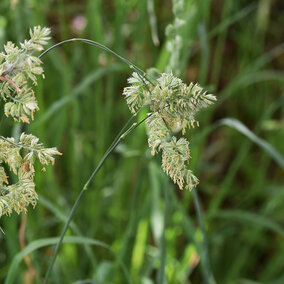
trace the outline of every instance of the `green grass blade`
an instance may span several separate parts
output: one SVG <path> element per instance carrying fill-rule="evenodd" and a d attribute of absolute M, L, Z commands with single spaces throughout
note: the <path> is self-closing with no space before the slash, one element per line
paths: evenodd
<path fill-rule="evenodd" d="M 39 198 L 39 202 L 42 204 L 54 214 L 57 218 L 57 219 L 62 221 L 63 222 L 67 222 L 69 217 L 62 212 L 61 212 L 59 208 L 58 208 L 51 202 L 42 196 L 38 194 Z M 89 246 L 85 245 L 84 244 L 84 248 L 86 252 L 86 253 L 90 259 L 90 260 L 92 264 L 94 268 L 95 266 L 95 259 L 91 250 Z M 83 236 L 78 227 L 73 221 L 71 221 L 70 226 L 70 227 L 76 235 L 81 236 Z"/>
<path fill-rule="evenodd" d="M 284 227 L 267 217 L 254 213 L 248 211 L 240 210 L 219 210 L 214 213 L 210 214 L 209 219 L 214 218 L 228 219 L 231 223 L 234 220 L 249 224 L 249 226 L 259 226 L 265 229 L 271 230 L 272 231 L 278 234 L 282 237 L 284 237 Z"/>
<path fill-rule="evenodd" d="M 239 21 L 253 12 L 256 8 L 256 3 L 252 3 L 250 4 L 233 15 L 231 15 L 225 19 L 218 25 L 212 29 L 209 33 L 209 37 L 211 38 L 217 35 L 225 30 L 232 25 Z"/>
<path fill-rule="evenodd" d="M 244 135 L 268 153 L 275 162 L 284 170 L 284 159 L 282 155 L 270 144 L 266 141 L 262 139 L 257 136 L 242 123 L 239 120 L 231 118 L 226 118 L 221 120 L 217 123 L 220 125 L 225 125 L 235 129 L 236 130 Z"/>
<path fill-rule="evenodd" d="M 14 257 L 9 269 L 5 282 L 5 284 L 13 284 L 18 274 L 19 265 L 26 255 L 28 255 L 33 252 L 40 248 L 48 246 L 57 244 L 60 238 L 56 237 L 57 238 L 48 238 L 35 240 L 25 247 L 25 249 L 23 250 Z M 98 246 L 106 249 L 112 253 L 116 259 L 116 255 L 112 248 L 105 243 L 101 241 L 89 238 L 83 237 L 74 236 L 64 237 L 63 243 L 69 243 L 74 244 L 87 245 Z M 127 281 L 127 283 L 131 283 L 130 277 L 124 264 L 120 260 L 119 262 L 121 267 Z"/>
<path fill-rule="evenodd" d="M 70 95 L 62 97 L 52 104 L 36 122 L 32 124 L 33 128 L 37 127 L 46 121 L 62 108 L 71 102 L 75 100 L 84 95 L 86 94 L 82 93 L 93 83 L 107 74 L 111 72 L 120 72 L 124 70 L 125 69 L 122 65 L 118 63 L 110 65 L 109 65 L 93 72 L 84 78 L 84 80 L 78 84 L 74 90 Z"/>

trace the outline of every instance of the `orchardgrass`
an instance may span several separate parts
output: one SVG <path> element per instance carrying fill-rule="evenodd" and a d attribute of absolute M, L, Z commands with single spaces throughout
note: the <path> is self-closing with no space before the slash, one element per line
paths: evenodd
<path fill-rule="evenodd" d="M 4 47 L 4 52 L 0 53 L 0 75 L 1 97 L 5 104 L 4 109 L 5 115 L 11 117 L 16 121 L 28 123 L 33 119 L 34 112 L 38 110 L 38 104 L 31 84 L 37 85 L 37 76 L 45 77 L 40 58 L 57 46 L 73 41 L 78 41 L 93 45 L 111 53 L 127 64 L 134 71 L 128 81 L 129 86 L 124 89 L 123 94 L 130 110 L 133 115 L 112 143 L 97 167 L 84 186 L 72 209 L 56 247 L 54 255 L 44 281 L 47 282 L 66 231 L 77 207 L 84 193 L 104 162 L 122 139 L 145 121 L 148 135 L 148 142 L 152 155 L 162 152 L 162 169 L 180 189 L 192 189 L 200 182 L 189 168 L 190 152 L 188 140 L 184 136 L 186 130 L 199 124 L 195 119 L 196 113 L 201 109 L 207 107 L 215 101 L 216 97 L 207 93 L 197 84 L 191 83 L 187 85 L 180 79 L 174 76 L 171 72 L 159 74 L 153 78 L 124 58 L 99 43 L 84 39 L 72 39 L 61 42 L 49 48 L 39 56 L 34 55 L 37 51 L 41 51 L 49 39 L 50 29 L 38 26 L 30 30 L 30 40 L 26 40 L 18 47 L 9 41 Z M 30 134 L 22 133 L 18 142 L 13 138 L 0 136 L 0 217 L 5 214 L 10 215 L 14 210 L 18 213 L 27 212 L 27 208 L 30 204 L 35 207 L 37 200 L 34 181 L 35 171 L 34 164 L 37 159 L 44 167 L 49 164 L 54 164 L 55 156 L 62 154 L 55 148 L 45 148 L 38 138 Z M 143 121 L 132 123 L 139 111 L 146 107 L 149 111 Z M 16 175 L 18 180 L 15 184 L 9 183 L 9 175 Z M 173 135 L 181 131 L 180 139 Z"/>

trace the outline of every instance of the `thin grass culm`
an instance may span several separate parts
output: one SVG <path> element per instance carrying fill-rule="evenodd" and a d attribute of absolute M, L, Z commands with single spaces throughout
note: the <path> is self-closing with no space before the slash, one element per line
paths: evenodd
<path fill-rule="evenodd" d="M 197 84 L 191 83 L 187 85 L 171 73 L 160 73 L 155 80 L 128 60 L 101 44 L 91 40 L 79 38 L 75 38 L 60 42 L 50 47 L 39 56 L 26 59 L 25 54 L 30 50 L 24 51 L 22 55 L 15 53 L 12 66 L 1 70 L 1 84 L 4 100 L 9 97 L 12 101 L 5 109 L 6 115 L 10 115 L 16 120 L 28 122 L 28 114 L 33 119 L 33 111 L 37 109 L 34 96 L 28 87 L 23 87 L 24 80 L 16 75 L 18 61 L 28 65 L 41 63 L 40 59 L 49 52 L 60 45 L 75 42 L 82 42 L 99 48 L 110 53 L 129 66 L 133 72 L 128 81 L 129 86 L 124 89 L 123 95 L 131 112 L 132 116 L 115 138 L 86 182 L 73 205 L 58 241 L 43 283 L 48 283 L 49 279 L 66 232 L 78 206 L 89 186 L 107 159 L 121 141 L 145 121 L 148 137 L 148 142 L 152 155 L 162 152 L 162 169 L 180 189 L 194 189 L 199 181 L 189 168 L 190 155 L 189 142 L 184 135 L 187 129 L 199 125 L 195 118 L 196 113 L 201 109 L 207 107 L 216 101 L 216 97 L 206 92 Z M 22 134 L 20 142 L 16 142 L 11 138 L 1 138 L 1 161 L 13 154 L 13 160 L 5 159 L 11 169 L 21 176 L 23 169 L 29 172 L 33 172 L 33 166 L 31 161 L 35 160 L 35 154 L 42 164 L 54 163 L 54 155 L 61 154 L 54 148 L 44 149 L 37 139 L 31 135 Z M 21 103 L 23 114 L 16 109 L 12 104 L 19 104 L 18 99 L 23 96 L 21 88 L 32 95 L 33 101 L 25 104 Z M 42 39 L 35 43 L 34 48 L 44 43 L 48 38 L 47 28 L 41 29 L 39 27 L 34 29 L 34 33 L 42 31 Z M 148 108 L 148 115 L 138 122 L 133 122 L 137 116 L 138 112 L 144 108 Z M 42 67 L 34 67 L 28 77 L 35 83 L 34 74 L 43 74 Z M 14 166 L 14 161 L 20 160 L 20 149 L 28 151 L 24 159 L 25 163 Z M 2 166 L 0 170 L 1 186 L 8 181 Z M 6 204 L 5 199 L 9 193 L 5 191 L 0 195 L 0 204 Z M 27 190 L 32 187 L 26 183 L 21 186 Z M 17 206 L 16 210 L 19 214 L 21 210 Z M 179 138 L 175 135 L 180 131 Z M 16 151 L 12 146 L 17 146 Z M 25 179 L 30 180 L 29 175 Z M 5 48 L 8 54 L 9 49 Z M 34 206 L 34 201 L 30 202 Z M 10 43 L 9 48 L 13 47 Z"/>

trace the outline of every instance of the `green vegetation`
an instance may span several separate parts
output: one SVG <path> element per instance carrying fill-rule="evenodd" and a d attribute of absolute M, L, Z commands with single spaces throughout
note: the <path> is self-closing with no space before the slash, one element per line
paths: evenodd
<path fill-rule="evenodd" d="M 201 126 L 186 130 L 185 138 L 190 142 L 189 168 L 200 180 L 197 190 L 179 190 L 163 172 L 160 166 L 162 159 L 159 155 L 152 157 L 148 147 L 146 130 L 143 123 L 124 138 L 107 160 L 81 200 L 68 229 L 50 277 L 50 283 L 280 283 L 284 282 L 283 261 L 284 246 L 283 209 L 284 184 L 283 71 L 282 73 L 284 48 L 279 39 L 283 23 L 283 4 L 279 1 L 262 0 L 258 1 L 199 1 L 195 0 L 173 1 L 128 1 L 119 0 L 107 1 L 0 1 L 0 47 L 10 40 L 16 43 L 24 41 L 30 28 L 37 25 L 51 27 L 53 44 L 74 37 L 87 38 L 105 45 L 144 70 L 154 66 L 161 72 L 172 72 L 186 83 L 197 82 L 210 93 L 214 93 L 218 100 L 210 107 L 195 116 Z M 22 132 L 31 133 L 40 139 L 46 147 L 55 146 L 64 155 L 57 158 L 54 167 L 47 167 L 44 174 L 40 173 L 41 165 L 35 160 L 35 182 L 39 200 L 35 210 L 30 205 L 28 214 L 1 216 L 0 225 L 6 234 L 0 234 L 0 282 L 15 283 L 42 283 L 49 266 L 55 245 L 76 199 L 84 185 L 123 126 L 131 116 L 122 94 L 132 72 L 127 65 L 102 50 L 78 41 L 62 45 L 52 50 L 42 58 L 46 79 L 40 79 L 34 89 L 39 108 L 30 124 L 17 123 L 3 115 L 0 126 L 1 137 L 14 137 L 18 142 Z M 138 113 L 135 119 L 142 122 L 148 111 L 145 107 Z M 157 79 L 155 70 L 148 70 L 151 77 Z M 17 181 L 12 175 L 8 180 L 14 185 Z M 1 114 L 5 113 L 2 99 Z M 176 139 L 182 139 L 178 131 Z"/>

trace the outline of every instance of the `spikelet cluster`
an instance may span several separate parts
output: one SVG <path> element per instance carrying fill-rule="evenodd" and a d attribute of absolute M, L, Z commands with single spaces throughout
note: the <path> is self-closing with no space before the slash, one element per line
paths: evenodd
<path fill-rule="evenodd" d="M 37 200 L 37 195 L 35 189 L 34 177 L 35 173 L 34 164 L 37 159 L 43 166 L 43 171 L 45 165 L 54 164 L 54 156 L 62 154 L 55 148 L 45 148 L 38 138 L 30 134 L 22 133 L 18 142 L 13 138 L 7 138 L 0 135 L 0 217 L 5 214 L 9 215 L 15 210 L 17 213 L 26 212 L 29 204 L 35 207 Z M 49 37 L 50 29 L 37 26 L 30 30 L 30 40 L 26 40 L 17 47 L 12 42 L 8 42 L 4 47 L 4 52 L 0 53 L 0 95 L 5 104 L 4 107 L 5 115 L 10 116 L 16 121 L 21 121 L 27 123 L 33 118 L 33 114 L 38 108 L 37 100 L 31 87 L 30 83 L 36 84 L 37 75 L 43 75 L 43 70 L 40 66 L 41 62 L 38 57 L 34 56 L 34 52 L 42 50 Z M 11 182 L 13 174 L 16 182 L 12 184 Z"/>
<path fill-rule="evenodd" d="M 123 93 L 125 97 L 130 110 L 134 115 L 143 105 L 149 105 L 150 113 L 146 120 L 146 124 L 148 133 L 148 142 L 152 155 L 155 155 L 158 151 L 162 151 L 162 168 L 167 175 L 178 185 L 180 189 L 191 189 L 198 184 L 198 180 L 188 168 L 190 156 L 189 143 L 184 137 L 177 139 L 172 133 L 180 129 L 182 130 L 182 134 L 185 134 L 186 129 L 199 124 L 195 119 L 195 115 L 201 108 L 205 108 L 215 101 L 216 97 L 211 94 L 208 94 L 197 84 L 190 83 L 188 87 L 182 80 L 170 74 L 163 73 L 157 80 L 155 85 L 150 84 L 141 78 L 137 73 L 133 73 L 131 78 L 128 79 L 129 86 L 125 88 Z"/>
<path fill-rule="evenodd" d="M 22 133 L 18 142 L 13 138 L 7 138 L 0 136 L 0 213 L 0 217 L 4 214 L 10 215 L 14 209 L 19 214 L 21 211 L 26 212 L 26 209 L 29 204 L 36 205 L 37 195 L 35 191 L 34 176 L 35 173 L 34 164 L 37 158 L 43 166 L 47 165 L 50 163 L 54 164 L 54 155 L 60 155 L 56 148 L 46 148 L 40 143 L 38 138 L 30 134 Z M 18 181 L 14 184 L 9 184 L 8 177 L 4 168 L 4 164 L 10 172 L 17 176 Z"/>
<path fill-rule="evenodd" d="M 4 110 L 6 116 L 11 116 L 16 121 L 21 121 L 27 123 L 29 123 L 30 118 L 33 118 L 34 111 L 38 110 L 38 104 L 33 91 L 31 87 L 29 87 L 29 81 L 36 85 L 37 81 L 37 75 L 43 75 L 43 68 L 40 66 L 42 62 L 38 57 L 34 56 L 34 52 L 41 51 L 49 38 L 50 29 L 46 28 L 42 28 L 38 26 L 30 30 L 30 39 L 20 43 L 20 47 L 9 41 L 4 47 L 4 52 L 0 52 L 0 88 L 1 96 L 5 103 Z"/>

